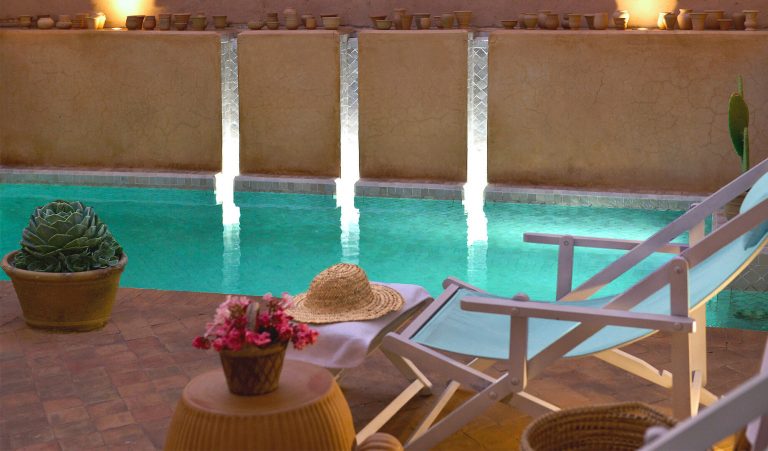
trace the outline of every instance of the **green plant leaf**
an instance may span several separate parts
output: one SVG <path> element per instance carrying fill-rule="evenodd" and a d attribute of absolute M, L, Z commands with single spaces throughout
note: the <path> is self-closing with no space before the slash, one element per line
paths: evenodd
<path fill-rule="evenodd" d="M 749 116 L 748 107 L 742 96 L 737 93 L 731 95 L 729 102 L 729 113 L 728 115 L 730 136 L 736 152 L 741 159 L 744 148 L 744 129 L 748 127 L 749 123 Z"/>
<path fill-rule="evenodd" d="M 35 209 L 26 228 L 22 233 L 21 250 L 16 256 L 14 263 L 18 268 L 35 271 L 52 272 L 77 272 L 109 267 L 116 265 L 122 255 L 122 249 L 110 232 L 106 224 L 102 223 L 91 207 L 85 207 L 81 202 L 68 202 L 58 200 Z"/>

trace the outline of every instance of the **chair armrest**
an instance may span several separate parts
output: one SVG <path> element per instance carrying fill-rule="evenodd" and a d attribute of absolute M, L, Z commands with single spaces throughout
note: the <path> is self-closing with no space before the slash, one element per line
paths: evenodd
<path fill-rule="evenodd" d="M 577 236 L 573 236 L 573 245 L 576 246 L 596 248 L 626 250 L 631 250 L 644 241 L 593 237 Z M 560 245 L 560 239 L 568 235 L 538 233 L 525 233 L 523 242 Z M 656 251 L 658 252 L 679 254 L 690 246 L 684 244 L 665 244 Z"/>
<path fill-rule="evenodd" d="M 693 332 L 695 328 L 695 321 L 688 317 L 670 315 L 639 313 L 623 310 L 582 307 L 559 303 L 532 302 L 480 297 L 467 297 L 461 300 L 462 309 L 470 311 L 508 315 L 512 317 L 533 317 L 545 319 L 582 322 L 596 325 L 633 327 L 675 332 Z"/>

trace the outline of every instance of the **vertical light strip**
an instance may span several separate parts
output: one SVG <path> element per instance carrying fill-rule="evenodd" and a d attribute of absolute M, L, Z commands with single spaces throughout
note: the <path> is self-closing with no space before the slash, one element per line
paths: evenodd
<path fill-rule="evenodd" d="M 486 216 L 484 212 L 484 190 L 487 184 L 487 108 L 488 86 L 488 37 L 477 37 L 470 33 L 468 45 L 468 113 L 467 136 L 467 182 L 464 186 L 464 208 L 467 218 L 467 275 L 470 282 L 482 287 L 486 284 L 488 236 Z"/>
<path fill-rule="evenodd" d="M 222 205 L 223 245 L 222 278 L 222 291 L 229 293 L 237 293 L 239 284 L 239 271 L 241 254 L 240 247 L 240 211 L 234 202 L 234 177 L 239 174 L 239 105 L 237 51 L 237 38 L 235 33 L 221 35 L 221 72 L 222 124 L 222 172 L 216 175 L 216 203 Z"/>
<path fill-rule="evenodd" d="M 341 177 L 336 180 L 336 199 L 337 205 L 341 210 L 341 234 L 340 238 L 343 262 L 359 264 L 359 211 L 354 204 L 354 187 L 359 177 L 358 115 L 358 55 L 357 38 L 351 38 L 346 34 L 341 34 L 340 39 L 340 81 Z"/>
<path fill-rule="evenodd" d="M 359 156 L 358 133 L 358 39 L 343 33 L 340 37 L 340 110 L 341 116 L 340 120 L 341 130 L 341 179 L 344 185 L 354 185 L 359 179 Z"/>
<path fill-rule="evenodd" d="M 468 128 L 467 132 L 468 162 L 467 185 L 472 189 L 482 191 L 487 184 L 487 139 L 488 89 L 488 36 L 473 37 L 471 33 L 468 48 Z"/>

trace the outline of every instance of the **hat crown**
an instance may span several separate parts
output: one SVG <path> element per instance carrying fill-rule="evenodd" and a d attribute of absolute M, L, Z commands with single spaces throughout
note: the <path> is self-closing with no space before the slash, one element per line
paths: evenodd
<path fill-rule="evenodd" d="M 378 318 L 390 312 L 397 311 L 403 306 L 404 302 L 403 296 L 393 288 L 379 284 L 371 284 L 362 268 L 352 264 L 339 263 L 321 272 L 313 279 L 307 292 L 298 294 L 294 298 L 294 305 L 287 312 L 298 321 L 316 323 L 328 323 L 344 321 L 362 321 Z"/>
<path fill-rule="evenodd" d="M 373 298 L 373 292 L 366 274 L 363 269 L 356 265 L 344 263 L 340 263 L 332 266 L 318 274 L 311 282 L 305 302 L 308 306 L 321 304 L 326 308 L 333 306 L 337 309 L 341 307 L 353 307 L 370 302 Z"/>

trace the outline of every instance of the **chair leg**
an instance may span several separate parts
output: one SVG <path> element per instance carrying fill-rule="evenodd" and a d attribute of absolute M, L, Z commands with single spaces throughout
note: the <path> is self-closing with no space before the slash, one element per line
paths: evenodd
<path fill-rule="evenodd" d="M 672 388 L 673 416 L 679 420 L 683 420 L 689 417 L 694 413 L 692 406 L 694 397 L 693 378 L 693 369 L 691 363 L 690 343 L 691 339 L 687 333 L 672 333 L 672 376 L 673 383 Z"/>
<path fill-rule="evenodd" d="M 691 389 L 690 410 L 692 416 L 698 415 L 699 406 L 701 398 L 702 388 L 702 374 L 697 370 L 693 370 Z"/>
<path fill-rule="evenodd" d="M 425 433 L 431 426 L 453 396 L 460 387 L 460 383 L 456 381 L 450 381 L 440 395 L 433 401 L 429 412 L 421 422 L 408 440 L 410 442 L 414 440 Z M 493 360 L 476 358 L 467 365 L 480 371 L 484 371 L 492 366 L 496 362 Z"/>
<path fill-rule="evenodd" d="M 464 403 L 416 439 L 405 444 L 405 449 L 422 450 L 432 448 L 449 436 L 457 431 L 467 423 L 485 411 L 492 405 L 508 395 L 511 391 L 510 389 L 509 376 L 505 374 L 496 381 Z"/>
<path fill-rule="evenodd" d="M 402 374 L 408 379 L 412 381 L 408 387 L 399 395 L 394 400 L 365 426 L 356 435 L 357 443 L 361 443 L 371 435 L 375 433 L 406 405 L 410 400 L 418 394 L 422 394 L 427 395 L 431 394 L 432 382 L 409 360 L 395 354 L 385 349 L 380 348 L 383 353 Z"/>
<path fill-rule="evenodd" d="M 673 384 L 673 380 L 672 373 L 665 370 L 659 370 L 641 359 L 623 351 L 614 349 L 593 355 L 596 357 L 610 364 L 665 388 L 672 388 Z M 697 403 L 705 406 L 709 406 L 718 400 L 718 397 L 704 387 L 704 378 L 707 372 L 699 370 L 701 364 L 701 360 L 696 361 L 697 357 L 692 357 L 697 364 L 692 366 L 692 370 L 700 374 L 699 378 L 701 382 L 695 387 L 697 393 L 695 397 L 698 399 Z M 698 406 L 692 407 L 692 411 L 698 410 Z"/>
<path fill-rule="evenodd" d="M 707 349 L 706 326 L 706 304 L 692 311 L 689 316 L 695 320 L 697 326 L 695 331 L 691 334 L 692 356 L 692 363 L 693 369 L 699 371 L 701 375 L 702 386 L 705 386 L 707 382 Z"/>
<path fill-rule="evenodd" d="M 357 443 L 361 443 L 370 436 L 375 433 L 396 414 L 415 396 L 416 396 L 423 387 L 422 383 L 419 379 L 415 380 L 383 410 L 363 428 L 357 433 L 356 437 Z"/>
<path fill-rule="evenodd" d="M 432 383 L 411 361 L 400 356 L 385 349 L 379 348 L 390 361 L 403 375 L 407 380 L 420 380 L 423 385 L 421 392 L 422 395 L 432 395 Z"/>
<path fill-rule="evenodd" d="M 456 381 L 450 381 L 440 395 L 436 397 L 432 404 L 429 412 L 417 427 L 408 440 L 408 442 L 414 441 L 426 432 L 432 425 L 442 411 L 450 400 L 453 397 L 460 386 L 460 383 Z"/>
<path fill-rule="evenodd" d="M 524 412 L 530 416 L 535 418 L 544 414 L 561 410 L 559 407 L 524 391 L 513 394 L 508 404 L 513 407 Z"/>
<path fill-rule="evenodd" d="M 705 406 L 709 406 L 718 401 L 719 397 L 708 390 L 702 386 L 700 397 L 700 404 Z"/>
<path fill-rule="evenodd" d="M 624 351 L 616 349 L 613 349 L 593 355 L 596 357 L 610 364 L 665 388 L 672 388 L 672 374 L 665 370 L 659 370 L 643 360 Z"/>

